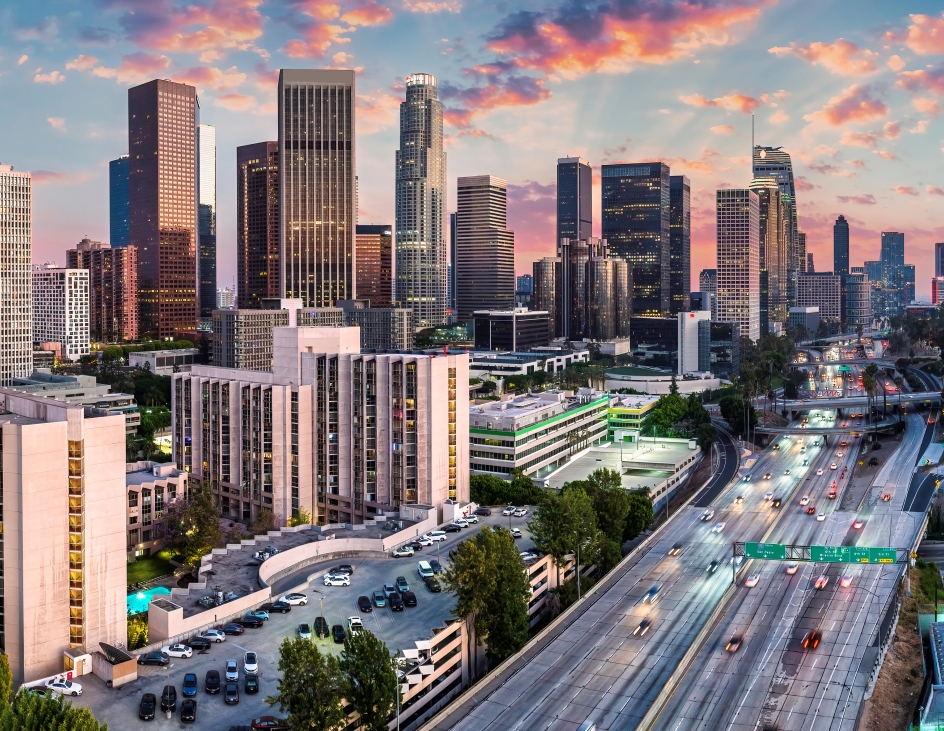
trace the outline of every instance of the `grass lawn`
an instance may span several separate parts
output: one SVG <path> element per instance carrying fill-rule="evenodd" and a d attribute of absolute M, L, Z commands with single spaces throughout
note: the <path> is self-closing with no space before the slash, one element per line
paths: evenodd
<path fill-rule="evenodd" d="M 134 563 L 129 563 L 127 569 L 127 584 L 133 584 L 155 578 L 156 577 L 173 573 L 174 567 L 168 560 L 160 555 L 154 555 L 146 558 L 140 558 Z"/>

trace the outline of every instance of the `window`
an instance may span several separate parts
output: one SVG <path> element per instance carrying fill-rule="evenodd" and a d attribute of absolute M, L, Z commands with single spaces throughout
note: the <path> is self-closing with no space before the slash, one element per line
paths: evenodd
<path fill-rule="evenodd" d="M 138 493 L 135 491 L 129 491 L 128 496 L 128 506 L 133 508 L 138 506 Z"/>

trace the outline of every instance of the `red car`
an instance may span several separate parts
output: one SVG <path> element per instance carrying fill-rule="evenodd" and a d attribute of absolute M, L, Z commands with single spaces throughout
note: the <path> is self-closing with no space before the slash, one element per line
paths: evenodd
<path fill-rule="evenodd" d="M 815 507 L 811 505 L 812 506 L 807 507 L 806 512 L 808 514 L 812 515 L 816 513 L 816 511 Z"/>
<path fill-rule="evenodd" d="M 273 716 L 262 716 L 252 720 L 251 724 L 251 728 L 255 730 L 276 731 L 290 731 L 288 724 L 284 719 L 280 719 Z"/>

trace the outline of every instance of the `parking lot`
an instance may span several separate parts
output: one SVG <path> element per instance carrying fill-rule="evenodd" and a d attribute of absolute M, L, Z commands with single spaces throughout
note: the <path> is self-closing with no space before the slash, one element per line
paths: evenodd
<path fill-rule="evenodd" d="M 458 533 L 447 533 L 447 539 L 409 558 L 350 558 L 314 564 L 275 583 L 272 588 L 274 600 L 293 590 L 304 592 L 308 598 L 307 606 L 295 606 L 288 614 L 273 613 L 261 629 L 247 628 L 242 636 L 228 636 L 226 641 L 190 658 L 171 658 L 170 665 L 164 668 L 140 666 L 138 680 L 115 689 L 109 689 L 91 674 L 80 678 L 84 693 L 75 702 L 90 707 L 100 721 L 107 722 L 112 729 L 138 728 L 147 722 L 138 720 L 138 704 L 143 693 L 150 692 L 159 697 L 164 684 L 175 684 L 178 694 L 178 711 L 170 722 L 159 712 L 152 724 L 180 724 L 179 715 L 183 677 L 186 672 L 196 673 L 199 682 L 196 722 L 186 726 L 211 731 L 226 731 L 230 725 L 243 724 L 260 715 L 279 715 L 278 708 L 270 709 L 264 702 L 265 697 L 277 693 L 279 645 L 285 637 L 294 636 L 299 623 L 313 624 L 321 609 L 329 625 L 342 624 L 346 630 L 348 617 L 361 616 L 365 627 L 385 642 L 391 652 L 414 647 L 414 641 L 431 638 L 433 627 L 441 626 L 449 616 L 455 600 L 450 593 L 430 593 L 417 574 L 417 561 L 436 557 L 447 567 L 449 550 L 485 525 L 519 528 L 523 535 L 517 542 L 524 551 L 533 545 L 525 525 L 531 514 L 521 518 L 502 517 L 500 509 L 494 509 L 492 514 Z M 399 576 L 406 578 L 417 599 L 417 605 L 394 613 L 388 606 L 363 613 L 357 609 L 357 597 L 370 595 L 387 583 L 394 583 Z M 240 661 L 240 700 L 238 705 L 224 705 L 222 693 L 208 696 L 203 689 L 206 672 L 215 668 L 223 677 L 226 660 Z M 258 694 L 246 695 L 243 690 L 242 656 L 249 649 L 258 654 L 260 690 Z M 355 568 L 349 587 L 324 587 L 321 577 L 325 570 L 341 563 L 351 563 Z M 330 638 L 314 640 L 323 651 L 339 654 L 342 648 Z"/>

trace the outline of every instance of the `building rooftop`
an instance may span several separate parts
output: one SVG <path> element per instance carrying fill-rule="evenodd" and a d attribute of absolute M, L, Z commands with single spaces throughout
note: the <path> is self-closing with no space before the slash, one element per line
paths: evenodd
<path fill-rule="evenodd" d="M 550 390 L 540 393 L 511 397 L 505 397 L 500 401 L 480 403 L 470 406 L 470 427 L 474 428 L 508 432 L 514 432 L 539 423 L 609 397 L 607 393 L 585 388 L 581 388 L 576 395 L 571 391 Z"/>
<path fill-rule="evenodd" d="M 620 472 L 622 476 L 622 486 L 629 491 L 654 487 L 675 472 L 680 464 L 694 453 L 687 441 L 673 440 L 654 440 L 645 442 L 623 443 L 610 443 L 588 449 L 545 478 L 546 487 L 560 490 L 566 483 L 586 479 L 597 469 L 606 468 Z"/>
<path fill-rule="evenodd" d="M 622 395 L 618 396 L 616 401 L 610 405 L 611 408 L 634 409 L 643 410 L 649 408 L 660 400 L 661 396 L 635 395 Z"/>
<path fill-rule="evenodd" d="M 186 475 L 186 473 L 177 469 L 173 463 L 164 463 L 142 462 L 140 469 L 126 473 L 126 486 L 133 486 L 152 482 L 177 478 Z"/>

